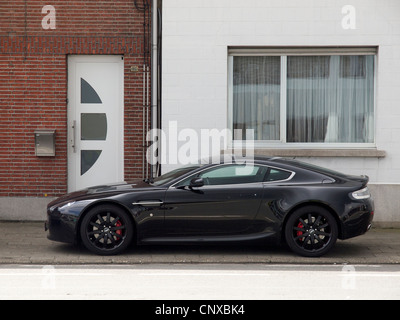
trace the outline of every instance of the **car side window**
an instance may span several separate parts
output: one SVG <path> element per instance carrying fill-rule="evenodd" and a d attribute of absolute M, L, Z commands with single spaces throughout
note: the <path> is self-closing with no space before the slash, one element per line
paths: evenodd
<path fill-rule="evenodd" d="M 198 177 L 203 179 L 205 185 L 219 185 L 236 184 L 249 183 L 260 182 L 264 181 L 265 176 L 268 170 L 268 168 L 264 166 L 252 165 L 241 165 L 233 164 L 231 165 L 224 165 L 209 169 L 199 173 L 191 176 L 184 180 L 180 182 L 177 186 L 182 186 L 190 184 L 191 179 Z"/>
<path fill-rule="evenodd" d="M 271 168 L 269 172 L 266 176 L 266 179 L 263 181 L 269 182 L 280 181 L 288 179 L 292 174 L 292 172 L 278 169 L 272 168 Z"/>

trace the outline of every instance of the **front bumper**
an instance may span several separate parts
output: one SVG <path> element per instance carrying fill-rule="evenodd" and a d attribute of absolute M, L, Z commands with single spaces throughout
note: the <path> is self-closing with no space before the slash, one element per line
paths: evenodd
<path fill-rule="evenodd" d="M 60 242 L 71 243 L 77 243 L 77 235 L 76 231 L 77 227 L 77 217 L 71 215 L 61 214 L 58 210 L 52 211 L 52 212 L 48 210 L 47 219 L 44 226 L 45 230 L 47 233 L 47 239 Z"/>
<path fill-rule="evenodd" d="M 77 243 L 79 240 L 79 235 L 78 224 L 80 216 L 87 206 L 91 204 L 94 200 L 91 199 L 77 200 L 73 198 L 61 198 L 49 204 L 47 208 L 47 220 L 45 224 L 45 229 L 48 233 L 46 238 L 55 241 L 70 243 Z"/>

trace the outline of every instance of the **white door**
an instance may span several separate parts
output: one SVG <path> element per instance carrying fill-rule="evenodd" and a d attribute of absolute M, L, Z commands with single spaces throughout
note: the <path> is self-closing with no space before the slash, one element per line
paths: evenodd
<path fill-rule="evenodd" d="M 123 56 L 93 55 L 82 56 L 68 56 L 68 188 L 69 192 L 91 186 L 104 184 L 123 180 L 123 84 Z"/>

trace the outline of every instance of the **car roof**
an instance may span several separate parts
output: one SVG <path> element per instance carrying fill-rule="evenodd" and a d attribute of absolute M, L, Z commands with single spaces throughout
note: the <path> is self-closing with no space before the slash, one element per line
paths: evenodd
<path fill-rule="evenodd" d="M 343 173 L 326 168 L 315 165 L 295 159 L 279 157 L 274 157 L 262 155 L 254 155 L 254 157 L 240 157 L 232 155 L 233 162 L 240 163 L 247 163 L 251 162 L 273 166 L 278 166 L 283 168 L 281 169 L 301 169 L 306 171 L 310 171 L 321 174 L 326 175 L 331 177 L 348 178 L 348 175 Z"/>

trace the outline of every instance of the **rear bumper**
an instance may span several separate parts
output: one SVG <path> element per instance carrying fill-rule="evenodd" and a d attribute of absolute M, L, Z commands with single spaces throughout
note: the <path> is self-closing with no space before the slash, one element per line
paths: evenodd
<path fill-rule="evenodd" d="M 366 199 L 357 203 L 353 203 L 350 209 L 343 218 L 342 223 L 342 230 L 341 239 L 346 239 L 358 236 L 363 234 L 370 230 L 372 223 L 374 215 L 374 203 L 372 199 Z"/>

